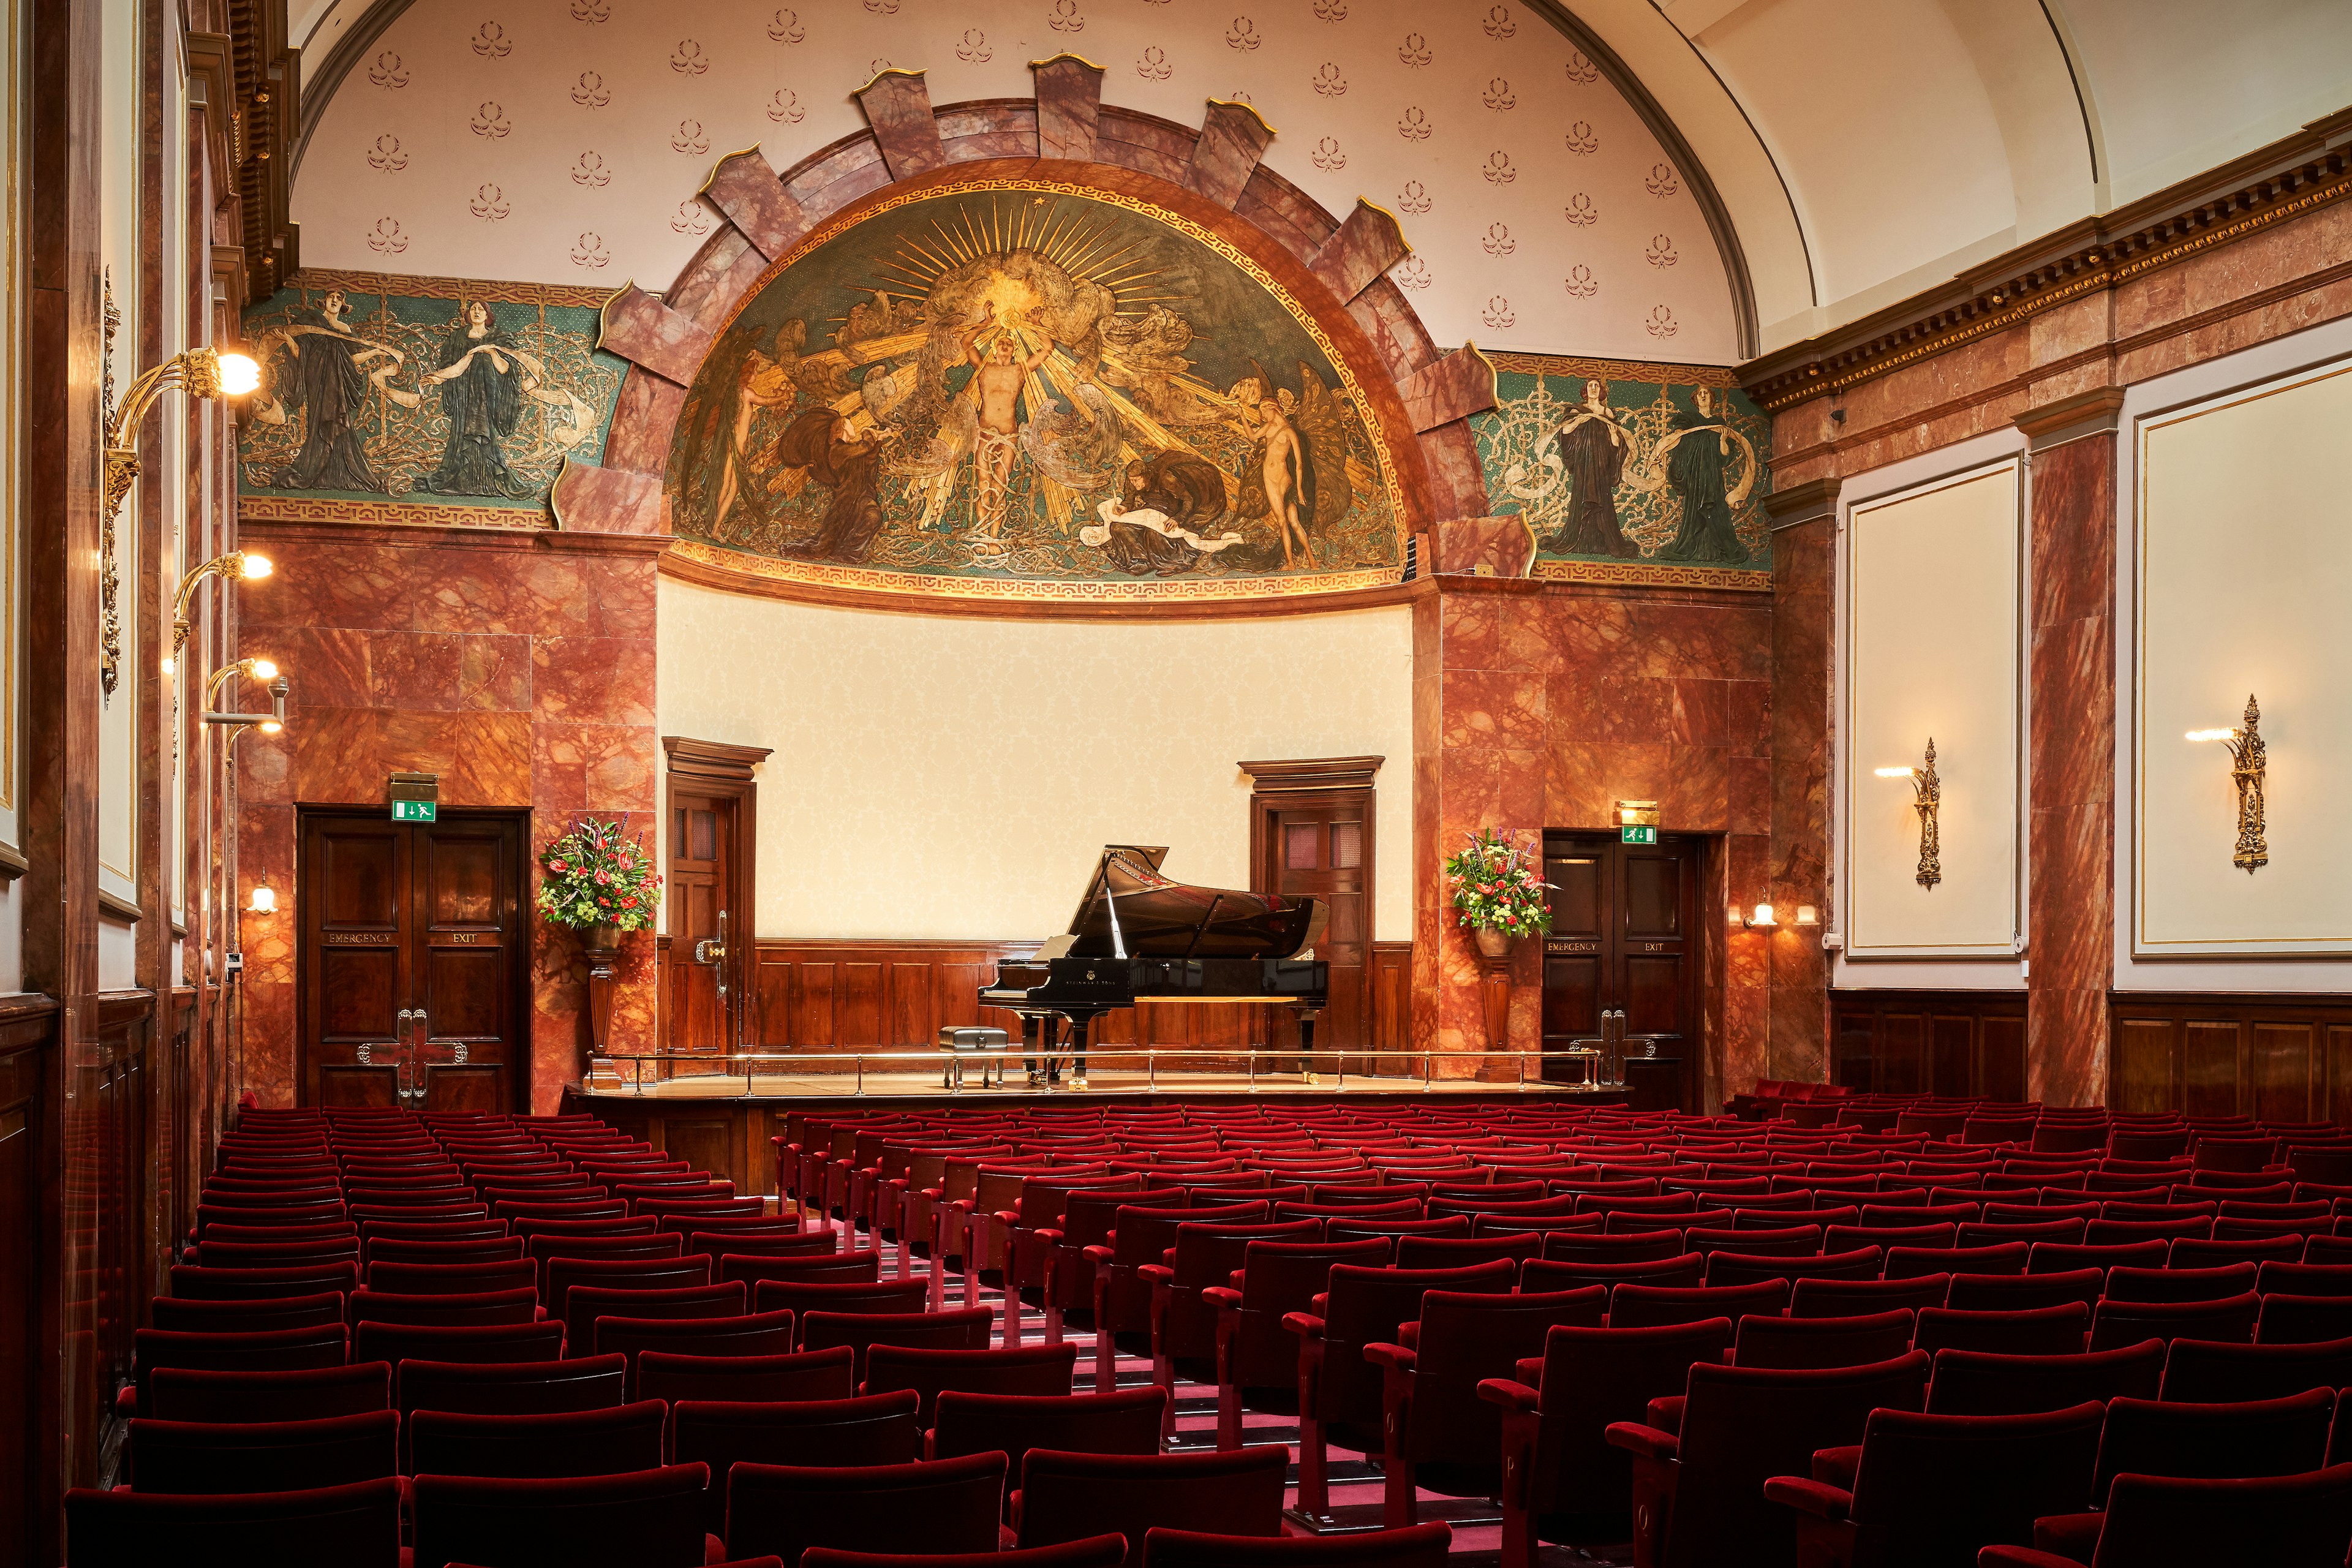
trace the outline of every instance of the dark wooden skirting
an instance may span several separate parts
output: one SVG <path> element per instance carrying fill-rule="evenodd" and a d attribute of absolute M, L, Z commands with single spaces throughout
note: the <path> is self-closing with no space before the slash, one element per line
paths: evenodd
<path fill-rule="evenodd" d="M 2021 991 L 1833 989 L 1831 993 L 1832 1081 L 1861 1092 L 1969 1094 L 1998 1100 L 2022 1100 L 2026 1090 L 2026 994 Z"/>
<path fill-rule="evenodd" d="M 2176 1110 L 2188 1115 L 2247 1115 L 2267 1120 L 2352 1121 L 2352 996 L 2339 994 L 2108 993 L 2111 1030 L 2107 1094 L 2109 1105 L 2125 1111 Z"/>

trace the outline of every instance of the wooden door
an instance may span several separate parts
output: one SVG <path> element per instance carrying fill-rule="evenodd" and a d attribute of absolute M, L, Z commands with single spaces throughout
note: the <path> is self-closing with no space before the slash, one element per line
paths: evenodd
<path fill-rule="evenodd" d="M 1657 1041 L 1656 1055 L 1680 1058 L 1685 1108 L 1694 1104 L 1700 1037 L 1696 980 L 1700 956 L 1696 919 L 1701 840 L 1667 837 L 1655 846 L 1628 846 L 1609 835 L 1547 834 L 1545 874 L 1554 927 L 1545 941 L 1542 1025 L 1547 1050 L 1602 1033 L 1604 1016 L 1622 1012 L 1625 1035 L 1674 1037 Z M 1570 1078 L 1566 1064 L 1547 1064 L 1546 1077 Z"/>
<path fill-rule="evenodd" d="M 37 1105 L 26 1100 L 0 1110 L 0 1561 L 35 1562 L 32 1500 L 46 1489 L 37 1485 L 40 1444 L 35 1368 L 39 1365 L 38 1308 L 42 1296 L 37 1217 L 42 1202 L 36 1151 Z M 0 1064 L 0 1089 L 15 1088 L 36 1078 L 38 1064 L 28 1051 L 11 1063 Z"/>
<path fill-rule="evenodd" d="M 527 815 L 458 810 L 432 824 L 393 823 L 378 814 L 302 811 L 296 883 L 301 1094 L 304 1103 L 503 1111 L 519 1106 L 528 1079 L 529 942 L 523 900 Z"/>
<path fill-rule="evenodd" d="M 742 953 L 751 944 L 737 938 L 744 929 L 734 886 L 739 801 L 735 795 L 691 792 L 672 784 L 667 842 L 667 907 L 670 944 L 667 1050 L 679 1053 L 724 1053 L 735 1047 L 743 998 L 735 977 L 745 972 Z"/>
<path fill-rule="evenodd" d="M 1263 805 L 1259 847 L 1262 862 L 1255 887 L 1288 897 L 1321 899 L 1328 908 L 1328 922 L 1314 955 L 1329 964 L 1328 1005 L 1317 1024 L 1317 1048 L 1362 1047 L 1368 1035 L 1366 1011 L 1370 913 L 1371 795 L 1320 802 L 1289 801 Z M 1296 1050 L 1297 1026 L 1286 1008 L 1271 1011 L 1269 1046 Z M 1331 1070 L 1339 1062 L 1322 1058 L 1314 1070 Z M 1365 1071 L 1371 1064 L 1349 1060 L 1347 1071 Z"/>

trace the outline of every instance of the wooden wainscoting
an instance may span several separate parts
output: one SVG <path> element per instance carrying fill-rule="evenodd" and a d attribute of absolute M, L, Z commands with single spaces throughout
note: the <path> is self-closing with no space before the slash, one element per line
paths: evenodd
<path fill-rule="evenodd" d="M 755 948 L 746 1045 L 762 1048 L 837 1052 L 932 1046 L 942 1026 L 979 1024 L 1018 1033 L 1018 1021 L 1000 1010 L 974 1008 L 975 995 L 1003 961 L 1034 955 L 1035 942 L 761 939 Z M 1145 1006 L 1107 1016 L 1096 1038 L 1104 1045 L 1237 1049 L 1268 1038 L 1265 1008 L 1256 1006 Z M 1360 1048 L 1404 1049 L 1410 1038 L 1411 942 L 1372 944 L 1370 1022 L 1328 1012 L 1318 1030 L 1318 1043 Z"/>
<path fill-rule="evenodd" d="M 1986 991 L 1833 989 L 1832 993 L 1832 1080 L 1859 1092 L 1970 1094 L 1996 1100 L 2023 1100 L 2026 1092 L 2026 994 L 2021 991 Z"/>
<path fill-rule="evenodd" d="M 2247 1115 L 2272 1121 L 2328 1121 L 2352 1124 L 2352 996 L 2265 994 L 2158 994 L 2110 992 L 2109 1105 L 2122 1112 L 2176 1110 L 2187 1115 Z"/>

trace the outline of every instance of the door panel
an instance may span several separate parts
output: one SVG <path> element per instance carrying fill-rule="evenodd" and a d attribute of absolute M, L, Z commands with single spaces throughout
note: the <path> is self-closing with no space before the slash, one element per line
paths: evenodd
<path fill-rule="evenodd" d="M 1626 846 L 1612 836 L 1553 833 L 1545 836 L 1545 874 L 1554 926 L 1545 941 L 1543 1036 L 1547 1050 L 1602 1034 L 1605 1017 L 1622 1013 L 1624 1034 L 1679 1037 L 1657 1043 L 1657 1055 L 1679 1059 L 1683 1105 L 1695 1105 L 1697 1054 L 1702 1047 L 1696 984 L 1696 903 L 1700 841 L 1668 837 L 1657 846 Z M 1546 1065 L 1546 1077 L 1578 1081 L 1583 1075 L 1565 1062 Z"/>
<path fill-rule="evenodd" d="M 667 885 L 670 943 L 668 1013 L 670 1051 L 722 1053 L 734 1048 L 743 1005 L 736 976 L 747 972 L 751 933 L 735 908 L 734 868 L 740 799 L 733 796 L 690 794 L 672 789 Z M 698 957 L 705 942 L 711 942 L 714 963 Z"/>
<path fill-rule="evenodd" d="M 300 817 L 297 885 L 301 1085 L 305 1103 L 405 1106 L 419 1110 L 514 1109 L 523 1085 L 529 1019 L 523 894 L 527 816 L 519 813 L 459 811 L 432 824 L 395 824 L 372 815 L 307 809 Z M 400 1042 L 402 1013 L 424 1013 L 428 1043 L 415 1061 Z"/>
<path fill-rule="evenodd" d="M 1263 839 L 1273 865 L 1264 866 L 1253 885 L 1285 897 L 1321 899 L 1328 908 L 1328 921 L 1314 954 L 1329 966 L 1327 1008 L 1317 1021 L 1318 1049 L 1366 1046 L 1365 990 L 1369 976 L 1369 884 L 1365 862 L 1371 848 L 1367 800 L 1351 797 L 1339 804 L 1266 806 Z M 1274 1049 L 1297 1049 L 1298 1026 L 1286 1008 L 1261 1009 L 1265 1042 Z M 1401 1071 L 1402 1064 L 1324 1058 L 1314 1064 L 1314 1070 Z"/>

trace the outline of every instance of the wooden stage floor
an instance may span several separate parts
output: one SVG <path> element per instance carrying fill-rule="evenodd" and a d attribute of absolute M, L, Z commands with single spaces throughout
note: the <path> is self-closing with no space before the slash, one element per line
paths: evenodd
<path fill-rule="evenodd" d="M 1455 1078 L 1424 1081 L 1417 1076 L 1319 1073 L 1310 1080 L 1297 1071 L 1220 1072 L 1098 1068 L 1089 1072 L 1087 1089 L 1030 1087 L 1016 1066 L 1001 1088 L 981 1089 L 974 1068 L 960 1090 L 943 1087 L 940 1072 L 832 1070 L 776 1073 L 683 1075 L 634 1085 L 626 1076 L 597 1076 L 567 1087 L 567 1096 L 593 1110 L 628 1101 L 836 1101 L 847 1100 L 890 1103 L 1063 1105 L 1163 1100 L 1415 1098 L 1568 1098 L 1580 1103 L 1610 1103 L 1626 1096 L 1531 1079 L 1524 1084 Z"/>

